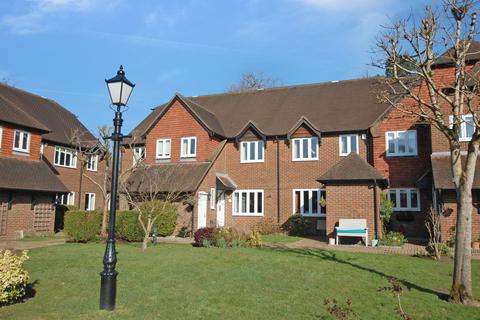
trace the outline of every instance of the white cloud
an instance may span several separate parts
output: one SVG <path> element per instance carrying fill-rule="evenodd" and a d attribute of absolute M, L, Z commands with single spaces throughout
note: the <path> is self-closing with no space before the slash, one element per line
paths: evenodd
<path fill-rule="evenodd" d="M 163 25 L 169 28 L 176 26 L 179 22 L 183 20 L 186 15 L 186 11 L 183 7 L 182 9 L 174 10 L 166 12 L 165 10 L 161 9 L 157 9 L 148 13 L 144 19 L 144 23 L 149 26 L 154 26 Z"/>
<path fill-rule="evenodd" d="M 19 15 L 8 15 L 3 18 L 3 23 L 12 33 L 23 35 L 35 34 L 49 30 L 55 26 L 55 18 L 59 13 L 76 12 L 88 11 L 94 8 L 104 8 L 114 6 L 118 0 L 36 0 L 30 0 L 27 12 Z"/>

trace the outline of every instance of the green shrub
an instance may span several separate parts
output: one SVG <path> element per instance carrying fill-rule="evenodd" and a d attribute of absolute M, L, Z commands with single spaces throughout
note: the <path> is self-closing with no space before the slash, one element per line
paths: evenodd
<path fill-rule="evenodd" d="M 146 225 L 149 214 L 152 220 L 157 216 L 155 223 L 158 229 L 158 236 L 166 237 L 172 235 L 175 229 L 177 220 L 178 214 L 177 206 L 173 203 L 160 200 L 155 200 L 149 201 L 141 205 L 140 210 L 142 213 L 142 219 Z"/>
<path fill-rule="evenodd" d="M 438 248 L 438 251 L 440 255 L 440 257 L 443 256 L 449 256 L 450 254 L 450 249 L 446 243 L 439 243 L 437 244 Z M 433 243 L 431 242 L 429 242 L 427 246 L 425 248 L 429 256 L 436 258 L 435 252 L 435 248 Z"/>
<path fill-rule="evenodd" d="M 240 239 L 236 239 L 232 241 L 231 247 L 234 248 L 242 248 L 247 247 L 247 243 L 246 240 Z"/>
<path fill-rule="evenodd" d="M 24 297 L 29 275 L 23 266 L 24 262 L 28 259 L 27 251 L 23 251 L 21 256 L 14 255 L 10 250 L 0 251 L 0 306 L 18 301 Z"/>
<path fill-rule="evenodd" d="M 254 230 L 248 235 L 247 242 L 250 247 L 260 247 L 262 244 L 261 235 L 258 231 Z"/>
<path fill-rule="evenodd" d="M 179 237 L 185 238 L 189 236 L 190 232 L 188 228 L 189 227 L 184 226 L 179 230 L 178 234 L 178 238 Z"/>
<path fill-rule="evenodd" d="M 120 239 L 131 242 L 139 242 L 143 240 L 144 236 L 144 232 L 138 219 L 138 212 L 134 211 L 119 211 L 116 215 L 116 236 Z"/>
<path fill-rule="evenodd" d="M 312 228 L 312 221 L 309 219 L 304 217 L 300 214 L 296 214 L 292 216 L 288 219 L 288 221 L 284 224 L 284 228 L 288 233 L 289 235 L 296 236 L 301 236 L 306 235 L 310 233 Z"/>
<path fill-rule="evenodd" d="M 95 211 L 68 211 L 65 215 L 64 226 L 64 230 L 66 234 L 69 241 L 78 242 L 88 242 L 94 240 L 100 231 L 101 225 L 101 214 Z"/>
<path fill-rule="evenodd" d="M 391 232 L 386 233 L 382 239 L 381 238 L 380 243 L 381 245 L 390 246 L 401 246 L 406 243 L 408 242 L 404 235 L 402 234 L 403 233 L 390 231 Z"/>
<path fill-rule="evenodd" d="M 389 199 L 387 194 L 385 193 L 381 193 L 380 206 L 380 212 L 383 231 L 385 234 L 390 228 L 391 220 L 394 209 L 394 202 Z"/>

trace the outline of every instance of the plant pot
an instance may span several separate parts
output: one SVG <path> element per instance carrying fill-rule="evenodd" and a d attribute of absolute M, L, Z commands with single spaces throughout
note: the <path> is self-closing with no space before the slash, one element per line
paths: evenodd
<path fill-rule="evenodd" d="M 378 246 L 379 239 L 378 241 L 378 239 L 375 239 L 371 240 L 371 246 L 374 247 Z"/>
<path fill-rule="evenodd" d="M 472 242 L 472 249 L 479 250 L 480 248 L 480 241 L 476 241 Z"/>
<path fill-rule="evenodd" d="M 335 238 L 329 238 L 329 245 L 335 245 Z"/>

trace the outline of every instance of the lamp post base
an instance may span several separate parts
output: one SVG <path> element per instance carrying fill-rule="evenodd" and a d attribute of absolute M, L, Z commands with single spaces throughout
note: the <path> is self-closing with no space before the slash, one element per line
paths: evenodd
<path fill-rule="evenodd" d="M 118 271 L 108 272 L 104 271 L 100 273 L 101 277 L 100 303 L 100 309 L 112 311 L 115 307 L 116 297 L 116 288 Z"/>

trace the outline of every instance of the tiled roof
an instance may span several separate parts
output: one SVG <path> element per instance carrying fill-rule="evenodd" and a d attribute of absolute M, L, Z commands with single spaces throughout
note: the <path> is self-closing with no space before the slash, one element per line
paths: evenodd
<path fill-rule="evenodd" d="M 350 154 L 338 162 L 334 165 L 317 180 L 321 182 L 342 181 L 373 181 L 371 180 L 385 181 L 386 180 L 379 172 L 356 153 L 350 153 Z"/>
<path fill-rule="evenodd" d="M 45 162 L 37 160 L 27 160 L 0 156 L 0 189 L 10 189 L 36 191 L 61 192 L 69 192 L 69 191 L 52 171 Z"/>
<path fill-rule="evenodd" d="M 455 189 L 455 186 L 453 182 L 453 178 L 451 166 L 451 159 L 449 155 L 431 155 L 432 172 L 434 183 L 435 188 L 440 189 Z M 477 161 L 476 166 L 475 174 L 472 189 L 480 189 L 480 168 L 479 161 Z M 462 166 L 465 162 L 465 156 L 461 156 Z"/>

